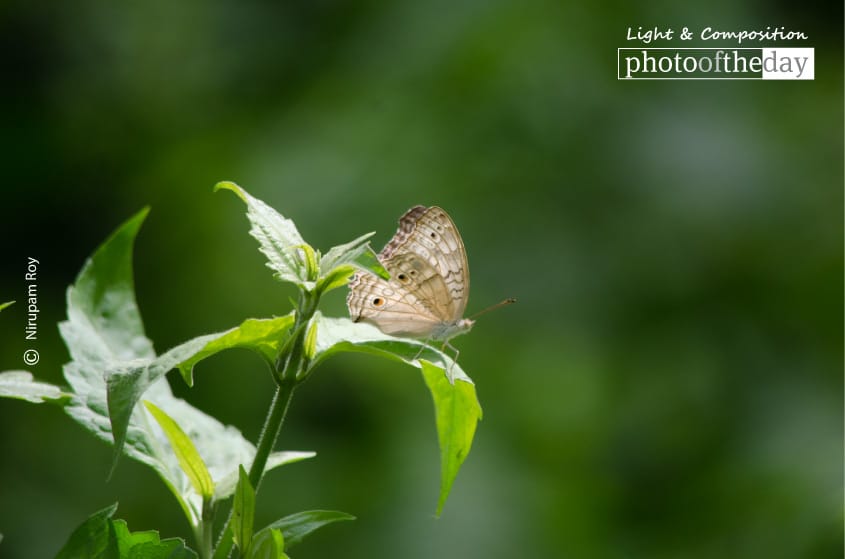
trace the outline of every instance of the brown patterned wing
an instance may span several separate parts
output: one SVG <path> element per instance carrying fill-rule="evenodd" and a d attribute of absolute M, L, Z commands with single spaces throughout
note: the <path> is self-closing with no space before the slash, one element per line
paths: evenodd
<path fill-rule="evenodd" d="M 405 289 L 396 279 L 396 270 L 390 266 L 386 266 L 391 274 L 391 280 L 387 281 L 370 274 L 359 274 L 350 284 L 350 292 L 346 302 L 353 320 L 372 323 L 387 334 L 416 337 L 428 337 L 441 321 L 426 305 L 419 295 Z"/>
<path fill-rule="evenodd" d="M 428 261 L 442 279 L 447 290 L 438 290 L 434 296 L 436 300 L 431 303 L 438 308 L 449 308 L 440 317 L 445 321 L 456 321 L 462 317 L 468 300 L 469 290 L 469 273 L 464 245 L 456 226 L 446 212 L 435 205 L 420 212 L 419 206 L 409 211 L 403 219 L 414 212 L 416 221 L 413 230 L 408 233 L 403 243 L 393 250 L 397 253 L 413 253 Z"/>
<path fill-rule="evenodd" d="M 402 216 L 397 232 L 378 256 L 392 277 L 387 281 L 371 274 L 359 273 L 350 281 L 347 303 L 352 318 L 373 323 L 386 333 L 419 337 L 428 337 L 443 331 L 444 325 L 453 324 L 461 318 L 467 302 L 469 278 L 464 247 L 456 227 L 445 211 L 437 207 L 415 206 Z"/>

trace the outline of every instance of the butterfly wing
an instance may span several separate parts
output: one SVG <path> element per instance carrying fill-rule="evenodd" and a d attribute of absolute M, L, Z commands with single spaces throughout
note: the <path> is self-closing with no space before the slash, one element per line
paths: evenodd
<path fill-rule="evenodd" d="M 392 277 L 387 281 L 370 274 L 359 273 L 350 281 L 347 302 L 351 316 L 357 321 L 362 320 L 373 323 L 386 333 L 422 337 L 427 337 L 442 330 L 444 324 L 453 324 L 462 317 L 468 297 L 469 278 L 464 246 L 456 227 L 445 211 L 438 207 L 415 206 L 400 218 L 398 231 L 381 252 L 379 258 Z"/>
<path fill-rule="evenodd" d="M 359 273 L 349 282 L 350 291 L 347 300 L 350 315 L 354 321 L 370 322 L 387 334 L 417 337 L 427 337 L 441 321 L 426 305 L 413 289 L 409 291 L 397 277 L 401 275 L 406 278 L 410 276 L 397 271 L 394 263 L 389 261 L 384 264 L 392 277 L 388 281 L 371 274 Z"/>
<path fill-rule="evenodd" d="M 416 254 L 429 263 L 442 280 L 445 289 L 436 288 L 430 295 L 431 299 L 426 299 L 432 307 L 439 309 L 448 309 L 438 313 L 443 321 L 453 322 L 462 318 L 468 300 L 469 290 L 469 274 L 466 253 L 463 242 L 455 224 L 444 210 L 436 206 L 425 209 L 420 205 L 405 214 L 402 219 L 410 217 L 414 219 L 413 229 L 406 235 L 401 245 L 396 248 L 397 252 Z M 389 249 L 392 242 L 385 249 Z M 400 232 L 402 223 L 400 219 Z"/>

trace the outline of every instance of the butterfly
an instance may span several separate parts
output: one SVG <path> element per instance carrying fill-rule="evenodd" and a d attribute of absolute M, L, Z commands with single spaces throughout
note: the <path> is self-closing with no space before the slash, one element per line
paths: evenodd
<path fill-rule="evenodd" d="M 398 231 L 377 256 L 391 278 L 387 280 L 370 273 L 359 272 L 350 280 L 347 304 L 352 320 L 371 323 L 387 334 L 441 342 L 454 350 L 448 343 L 453 337 L 469 332 L 475 320 L 463 317 L 469 294 L 469 274 L 465 247 L 455 224 L 444 210 L 436 206 L 427 207 L 419 205 L 410 209 L 400 218 Z M 506 304 L 514 300 L 507 300 L 500 304 Z"/>

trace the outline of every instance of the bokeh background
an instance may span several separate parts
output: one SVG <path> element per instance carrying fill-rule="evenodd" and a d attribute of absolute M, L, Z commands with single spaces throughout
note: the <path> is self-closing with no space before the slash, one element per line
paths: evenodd
<path fill-rule="evenodd" d="M 434 519 L 439 461 L 430 396 L 416 371 L 368 356 L 341 356 L 326 362 L 296 396 L 278 448 L 318 451 L 318 458 L 269 474 L 259 498 L 258 524 L 304 509 L 327 508 L 355 513 L 359 520 L 325 529 L 292 551 L 293 558 L 443 558 L 568 557 L 581 558 L 842 557 L 843 512 L 843 107 L 842 6 L 753 1 L 637 4 L 495 0 L 256 2 L 35 2 L 8 0 L 0 4 L 2 215 L 0 300 L 23 299 L 26 256 L 40 258 L 39 379 L 62 384 L 61 366 L 68 358 L 55 326 L 64 314 L 64 291 L 90 253 L 117 225 L 146 204 L 153 208 L 136 244 L 136 289 L 148 334 L 161 352 L 191 337 L 288 310 L 292 289 L 273 281 L 248 233 L 243 206 L 232 194 L 210 192 L 218 180 L 234 180 L 296 221 L 306 240 L 324 249 L 375 229 L 377 249 L 392 236 L 398 216 L 413 204 L 439 204 L 453 214 L 468 248 L 472 274 L 471 311 L 515 295 L 520 303 L 482 318 L 471 335 L 457 339 L 463 367 L 476 381 L 485 417 L 441 519 Z M 85 516 L 115 501 L 132 530 L 158 529 L 164 537 L 189 535 L 188 527 L 172 497 L 149 469 L 125 459 L 109 483 L 110 449 L 52 407 L 0 400 L 0 557 L 51 557 Z M 783 25 L 806 33 L 816 51 L 815 82 L 617 82 L 616 54 L 630 25 L 741 30 Z M 178 394 L 256 440 L 274 385 L 258 356 L 235 350 L 201 364 L 191 391 L 174 375 L 169 380 Z M 24 306 L 19 303 L 0 314 L 0 369 L 22 369 Z M 325 300 L 325 313 L 343 315 L 345 293 L 340 289 Z"/>

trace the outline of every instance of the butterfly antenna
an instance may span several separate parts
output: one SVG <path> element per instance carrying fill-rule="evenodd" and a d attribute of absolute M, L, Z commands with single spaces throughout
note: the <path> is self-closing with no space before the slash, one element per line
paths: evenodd
<path fill-rule="evenodd" d="M 517 301 L 516 298 L 508 298 L 492 306 L 482 310 L 469 317 L 469 319 L 473 320 L 479 316 L 502 307 L 515 303 Z"/>

